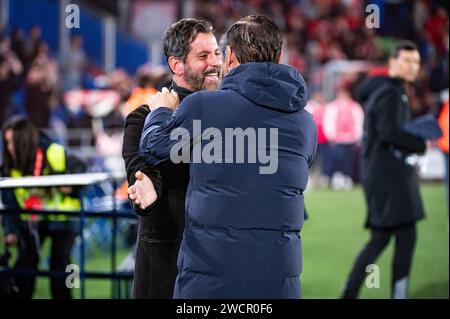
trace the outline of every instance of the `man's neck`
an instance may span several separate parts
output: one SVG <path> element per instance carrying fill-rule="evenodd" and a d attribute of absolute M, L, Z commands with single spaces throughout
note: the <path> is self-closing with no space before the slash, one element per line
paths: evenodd
<path fill-rule="evenodd" d="M 406 81 L 394 73 L 390 71 L 388 71 L 388 77 L 398 83 L 402 85 L 403 85 L 407 82 Z"/>
<path fill-rule="evenodd" d="M 193 93 L 194 93 L 193 91 L 184 87 L 178 85 L 174 79 L 172 82 L 172 87 L 177 93 L 179 97 L 180 103 L 184 98 Z"/>
<path fill-rule="evenodd" d="M 397 81 L 402 83 L 406 83 L 408 81 L 406 81 L 396 74 L 390 70 L 388 72 L 388 76 L 392 79 L 397 80 Z"/>

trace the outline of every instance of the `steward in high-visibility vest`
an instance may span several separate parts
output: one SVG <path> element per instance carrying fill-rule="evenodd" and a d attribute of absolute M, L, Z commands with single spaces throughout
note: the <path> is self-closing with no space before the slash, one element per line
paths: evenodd
<path fill-rule="evenodd" d="M 51 191 L 38 188 L 16 188 L 14 191 L 16 200 L 20 208 L 24 210 L 35 209 L 62 211 L 78 211 L 81 207 L 81 203 L 79 198 L 73 197 L 69 194 L 65 194 L 58 190 L 51 189 Z M 59 174 L 66 174 L 66 156 L 64 148 L 60 145 L 52 142 L 45 151 L 45 157 L 49 165 L 48 167 L 42 169 L 42 175 Z M 66 221 L 70 218 L 68 216 L 58 214 L 60 215 L 48 215 L 47 218 L 51 221 Z M 42 148 L 38 148 L 36 161 L 43 161 L 44 152 Z M 40 216 L 27 214 L 21 214 L 20 216 L 22 220 L 26 220 L 35 218 Z M 11 169 L 11 177 L 21 177 L 23 176 L 20 171 L 16 169 Z"/>
<path fill-rule="evenodd" d="M 41 210 L 58 211 L 75 211 L 80 210 L 81 206 L 80 194 L 78 188 L 64 187 L 55 187 L 51 188 L 19 188 L 1 191 L 2 203 L 11 210 L 17 210 L 17 214 L 4 215 L 2 220 L 6 244 L 18 246 L 18 257 L 14 267 L 23 270 L 37 270 L 41 243 L 47 238 L 51 237 L 50 271 L 65 271 L 67 265 L 71 264 L 70 258 L 72 249 L 78 230 L 79 222 L 77 217 L 58 214 L 42 216 L 35 214 L 22 214 L 23 211 Z M 2 136 L 4 141 L 2 175 L 8 177 L 43 176 L 55 174 L 83 173 L 86 168 L 85 164 L 76 158 L 67 154 L 64 147 L 51 141 L 28 120 L 22 117 L 10 118 L 5 124 L 2 131 Z M 50 284 L 52 297 L 67 299 L 71 298 L 71 292 L 65 283 L 65 277 L 57 277 L 50 278 Z M 33 276 L 15 278 L 19 290 L 20 298 L 31 298 L 36 280 Z"/>

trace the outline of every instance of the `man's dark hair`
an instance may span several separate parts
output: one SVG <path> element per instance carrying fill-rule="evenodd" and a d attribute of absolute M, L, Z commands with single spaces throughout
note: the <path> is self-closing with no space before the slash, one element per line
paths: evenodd
<path fill-rule="evenodd" d="M 239 63 L 256 62 L 271 62 L 278 63 L 278 59 L 281 52 L 283 43 L 281 31 L 275 23 L 269 18 L 263 15 L 250 15 L 233 24 L 227 32 L 227 45 L 231 47 Z"/>
<path fill-rule="evenodd" d="M 197 37 L 199 33 L 214 33 L 214 29 L 211 23 L 205 20 L 200 20 L 192 18 L 184 18 L 170 26 L 165 32 L 163 38 L 164 53 L 167 61 L 172 56 L 184 62 L 185 62 L 187 56 L 190 51 L 190 45 Z"/>
<path fill-rule="evenodd" d="M 398 58 L 400 51 L 404 50 L 409 51 L 418 51 L 418 47 L 414 42 L 407 40 L 401 40 L 396 42 L 391 52 L 390 57 L 394 58 Z"/>
<path fill-rule="evenodd" d="M 142 74 L 137 77 L 137 82 L 139 87 L 142 88 L 146 88 L 149 86 L 154 87 L 155 85 L 155 80 L 153 76 L 149 74 Z"/>

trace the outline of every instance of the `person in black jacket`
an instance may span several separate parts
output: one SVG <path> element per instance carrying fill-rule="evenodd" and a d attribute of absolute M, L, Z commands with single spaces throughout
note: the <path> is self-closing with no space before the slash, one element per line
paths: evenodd
<path fill-rule="evenodd" d="M 142 105 L 128 115 L 126 120 L 122 154 L 125 161 L 129 185 L 132 189 L 135 183 L 141 183 L 146 185 L 147 196 L 152 200 L 158 199 L 154 204 L 143 210 L 139 206 L 147 206 L 139 202 L 133 203 L 136 213 L 140 216 L 139 221 L 138 235 L 134 279 L 132 297 L 137 298 L 172 298 L 177 271 L 176 262 L 184 228 L 184 212 L 186 191 L 189 180 L 189 164 L 178 164 L 164 163 L 156 167 L 147 165 L 139 155 L 139 144 L 145 119 L 150 111 L 147 105 Z M 170 69 L 173 75 L 172 87 L 178 94 L 181 100 L 193 92 L 205 89 L 213 90 L 217 89 L 221 76 L 221 56 L 212 26 L 208 21 L 187 18 L 179 21 L 171 26 L 166 32 L 163 39 L 165 55 Z"/>
<path fill-rule="evenodd" d="M 12 52 L 4 45 L 9 41 L 0 35 L 0 128 L 4 123 L 9 115 L 11 103 L 11 97 L 14 91 L 20 88 L 21 81 L 21 77 L 23 73 L 23 66 L 13 52 Z"/>
<path fill-rule="evenodd" d="M 410 134 L 404 131 L 404 126 L 410 119 L 410 111 L 408 105 L 408 99 L 404 88 L 405 82 L 412 82 L 417 78 L 420 67 L 420 55 L 415 44 L 408 41 L 398 41 L 389 60 L 389 77 L 379 77 L 366 82 L 360 87 L 359 92 L 362 99 L 366 98 L 365 107 L 365 117 L 361 156 L 361 178 L 368 207 L 368 217 L 365 226 L 371 229 L 371 238 L 359 255 L 347 281 L 342 298 L 356 298 L 361 284 L 366 274 L 366 267 L 374 262 L 388 244 L 391 237 L 395 237 L 395 251 L 394 255 L 391 294 L 391 298 L 406 298 L 409 278 L 416 238 L 416 222 L 424 217 L 424 214 L 415 167 L 411 165 L 408 156 L 414 153 L 423 153 L 427 146 L 422 138 Z"/>

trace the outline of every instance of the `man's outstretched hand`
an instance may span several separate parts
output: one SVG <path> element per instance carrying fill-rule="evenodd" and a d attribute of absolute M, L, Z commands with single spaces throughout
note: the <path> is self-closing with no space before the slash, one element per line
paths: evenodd
<path fill-rule="evenodd" d="M 145 209 L 155 202 L 158 197 L 155 189 L 152 182 L 149 177 L 140 171 L 137 171 L 135 175 L 136 180 L 135 184 L 129 187 L 128 190 L 129 198 L 133 201 L 134 205 L 138 205 L 140 209 Z"/>

